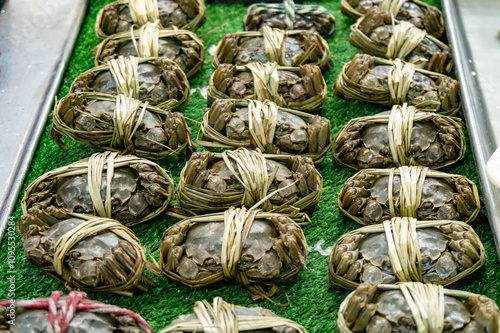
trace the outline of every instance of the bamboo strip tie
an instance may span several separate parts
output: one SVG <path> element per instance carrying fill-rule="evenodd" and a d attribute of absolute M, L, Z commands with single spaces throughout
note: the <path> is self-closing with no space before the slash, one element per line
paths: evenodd
<path fill-rule="evenodd" d="M 109 69 L 116 83 L 117 91 L 118 94 L 122 94 L 139 100 L 139 89 L 138 72 L 139 58 L 135 57 L 126 57 L 120 56 L 116 59 L 113 59 L 108 62 Z"/>
<path fill-rule="evenodd" d="M 157 0 L 130 0 L 128 4 L 132 18 L 133 22 L 141 26 L 149 22 L 154 22 L 159 20 L 159 13 Z"/>
<path fill-rule="evenodd" d="M 402 282 L 423 281 L 422 270 L 422 259 L 418 241 L 417 231 L 416 227 L 417 223 L 417 219 L 404 217 L 402 218 L 394 218 L 390 221 L 385 221 L 383 224 L 388 246 L 388 252 L 391 264 L 398 280 Z"/>
<path fill-rule="evenodd" d="M 396 203 L 397 205 L 399 202 L 399 213 L 401 216 L 412 217 L 416 218 L 423 190 L 423 184 L 429 168 L 420 166 L 404 166 L 399 168 L 401 185 L 400 183 L 399 196 Z M 389 208 L 392 217 L 396 217 L 393 189 L 394 177 L 396 168 L 392 168 L 389 175 L 388 190 Z"/>
<path fill-rule="evenodd" d="M 445 307 L 443 286 L 408 282 L 400 283 L 400 289 L 406 300 L 415 321 L 418 333 L 441 333 L 444 327 Z"/>
<path fill-rule="evenodd" d="M 246 65 L 244 67 L 251 71 L 254 81 L 254 88 L 256 99 L 263 101 L 267 99 L 272 101 L 281 106 L 285 106 L 285 101 L 278 91 L 279 85 L 278 64 L 274 63 L 267 63 L 263 64 L 258 62 L 254 62 Z"/>
<path fill-rule="evenodd" d="M 396 25 L 394 21 L 394 15 L 391 15 L 393 20 L 392 24 L 393 28 L 393 32 L 390 38 L 387 48 L 386 57 L 389 59 L 403 59 L 411 53 L 420 43 L 427 35 L 425 31 L 418 28 L 409 22 L 405 21 L 401 21 Z"/>

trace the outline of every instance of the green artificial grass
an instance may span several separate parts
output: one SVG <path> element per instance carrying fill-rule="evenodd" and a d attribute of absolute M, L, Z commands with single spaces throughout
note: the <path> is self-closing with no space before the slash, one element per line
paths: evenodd
<path fill-rule="evenodd" d="M 305 269 L 301 273 L 296 283 L 284 286 L 291 300 L 291 307 L 280 308 L 266 301 L 252 302 L 242 285 L 234 283 L 220 283 L 198 290 L 193 290 L 162 277 L 154 277 L 159 286 L 132 298 L 106 294 L 89 293 L 89 298 L 130 309 L 142 315 L 156 331 L 161 330 L 182 314 L 191 312 L 195 301 L 221 296 L 228 302 L 245 306 L 261 306 L 272 310 L 278 315 L 292 319 L 306 327 L 309 332 L 336 332 L 337 312 L 340 304 L 349 291 L 333 290 L 329 287 L 327 275 L 329 258 L 313 250 L 308 256 Z M 321 4 L 329 9 L 336 18 L 336 32 L 328 39 L 333 59 L 332 69 L 324 75 L 328 86 L 328 99 L 321 114 L 331 120 L 333 134 L 354 117 L 373 115 L 388 108 L 356 101 L 345 101 L 333 95 L 332 87 L 344 64 L 356 54 L 356 49 L 349 44 L 349 27 L 354 21 L 340 14 L 340 0 L 322 0 Z M 311 218 L 314 224 L 303 229 L 309 245 L 313 246 L 321 240 L 325 240 L 324 248 L 333 245 L 341 235 L 360 226 L 339 214 L 336 203 L 338 194 L 347 178 L 353 175 L 354 171 L 340 166 L 334 162 L 330 153 L 318 167 L 324 178 L 323 198 Z M 65 140 L 70 147 L 66 150 L 61 150 L 50 137 L 50 118 L 42 135 L 23 188 L 43 173 L 79 160 L 99 151 L 98 147 L 84 145 Z M 497 273 L 500 269 L 492 234 L 487 221 L 484 217 L 474 225 L 485 246 L 487 258 L 485 268 L 450 287 L 487 295 L 496 301 L 500 300 L 500 284 Z M 98 41 L 94 34 L 94 25 L 97 12 L 110 0 L 90 0 L 88 13 L 79 36 L 58 96 L 62 97 L 67 94 L 71 83 L 80 73 L 93 67 L 94 59 L 91 49 L 97 45 Z M 21 239 L 17 236 L 15 269 L 16 273 L 17 299 L 48 297 L 53 290 L 66 290 L 64 285 L 45 275 L 39 268 L 29 265 L 23 253 Z M 204 40 L 207 50 L 221 39 L 224 34 L 242 30 L 242 21 L 247 8 L 242 5 L 207 5 L 208 21 L 197 32 Z M 175 222 L 174 218 L 162 216 L 156 219 L 132 228 L 148 251 L 158 260 L 159 254 L 157 249 L 162 233 Z M 462 174 L 477 183 L 478 179 L 470 147 L 468 147 L 466 156 L 461 162 L 442 171 Z M 197 89 L 192 95 L 189 103 L 181 111 L 189 118 L 201 121 L 206 101 Z M 9 282 L 6 278 L 10 275 L 7 260 L 7 242 L 3 241 L 1 249 L 0 264 L 3 277 L 0 281 L 0 299 L 6 299 Z M 201 72 L 191 80 L 192 89 L 207 87 L 212 71 L 211 62 L 213 57 L 207 52 L 207 62 Z M 187 158 L 183 156 L 160 163 L 171 172 L 176 182 Z M 20 197 L 13 215 L 17 221 L 21 213 Z M 194 139 L 199 129 L 198 124 L 191 122 Z M 440 6 L 438 0 L 431 0 L 431 4 Z M 285 301 L 281 294 L 276 300 Z"/>

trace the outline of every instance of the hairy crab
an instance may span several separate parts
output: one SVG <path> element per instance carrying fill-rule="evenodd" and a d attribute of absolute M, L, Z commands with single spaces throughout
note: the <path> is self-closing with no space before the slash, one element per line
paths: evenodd
<path fill-rule="evenodd" d="M 390 12 L 394 16 L 396 20 L 403 21 L 408 21 L 418 28 L 424 30 L 429 34 L 438 38 L 442 36 L 445 31 L 443 15 L 441 11 L 436 7 L 419 0 L 407 0 L 403 1 L 399 0 L 342 0 L 341 13 L 355 19 L 359 18 L 366 14 L 371 7 L 378 7 L 384 11 Z"/>
<path fill-rule="evenodd" d="M 211 78 L 208 90 L 208 104 L 210 105 L 217 99 L 250 99 L 262 101 L 268 99 L 283 107 L 314 113 L 321 110 L 326 100 L 327 88 L 320 67 L 313 65 L 305 65 L 298 67 L 281 67 L 274 63 L 260 63 L 254 62 L 243 66 L 235 66 L 231 64 L 222 64 L 218 66 Z"/>
<path fill-rule="evenodd" d="M 138 101 L 121 95 L 116 97 L 110 96 L 90 96 L 86 93 L 71 93 L 56 104 L 53 114 L 53 122 L 51 130 L 51 135 L 61 148 L 66 146 L 60 137 L 66 136 L 78 142 L 102 146 L 107 150 L 113 150 L 122 153 L 133 153 L 139 156 L 150 158 L 161 158 L 179 154 L 186 151 L 191 152 L 195 146 L 191 141 L 191 132 L 182 113 L 168 111 L 142 104 Z"/>
<path fill-rule="evenodd" d="M 399 282 L 421 282 L 445 285 L 453 283 L 471 274 L 482 267 L 485 261 L 484 248 L 478 236 L 470 226 L 462 222 L 454 221 L 418 221 L 412 218 L 394 218 L 390 221 L 386 221 L 381 225 L 366 226 L 341 236 L 332 249 L 329 266 L 329 282 L 334 287 L 355 289 L 359 283 L 368 282 L 376 284 L 391 284 Z"/>
<path fill-rule="evenodd" d="M 140 244 L 139 240 L 132 231 L 117 221 L 111 219 L 91 216 L 83 216 L 79 218 L 71 218 L 60 221 L 52 225 L 48 224 L 43 226 L 32 224 L 26 227 L 23 236 L 23 248 L 28 261 L 32 264 L 39 267 L 52 277 L 65 283 L 67 288 L 88 291 L 105 291 L 130 296 L 136 291 L 148 291 L 146 284 L 156 286 L 155 282 L 144 274 L 146 268 L 154 266 L 146 261 L 145 250 Z"/>
<path fill-rule="evenodd" d="M 435 169 L 441 168 L 454 163 L 461 159 L 465 152 L 466 144 L 459 120 L 453 118 L 432 113 L 420 112 L 415 108 L 405 104 L 401 106 L 394 106 L 391 111 L 372 116 L 363 117 L 350 120 L 348 124 L 342 128 L 335 138 L 333 146 L 333 157 L 341 164 L 358 170 L 366 168 L 385 168 L 404 165 L 420 165 Z"/>
<path fill-rule="evenodd" d="M 194 75 L 202 68 L 205 58 L 205 48 L 203 43 L 195 33 L 185 30 L 173 30 L 161 29 L 153 23 L 148 23 L 139 29 L 134 31 L 125 31 L 107 38 L 95 49 L 96 55 L 95 65 L 97 66 L 105 64 L 110 60 L 118 58 L 120 56 L 133 56 L 142 58 L 155 57 L 165 58 L 174 61 L 181 70 L 185 72 L 188 78 Z"/>
<path fill-rule="evenodd" d="M 116 306 L 89 300 L 85 292 L 73 291 L 66 296 L 60 291 L 53 291 L 50 298 L 25 300 L 10 300 L 0 301 L 0 329 L 3 333 L 16 332 L 49 332 L 72 333 L 84 332 L 105 333 L 115 332 L 132 333 L 153 333 L 152 329 L 141 316 L 129 310 Z"/>
<path fill-rule="evenodd" d="M 279 107 L 274 103 L 267 100 L 263 102 L 258 101 L 230 100 L 216 100 L 205 114 L 201 127 L 204 141 L 198 141 L 198 144 L 210 147 L 217 147 L 220 143 L 220 147 L 235 147 L 258 148 L 267 153 L 274 154 L 294 155 L 299 154 L 305 157 L 310 157 L 317 163 L 322 161 L 331 147 L 331 128 L 330 121 L 326 118 Z"/>
<path fill-rule="evenodd" d="M 96 67 L 78 76 L 71 86 L 70 93 L 89 93 L 111 95 L 117 95 L 122 94 L 148 103 L 159 108 L 166 110 L 173 110 L 187 103 L 189 99 L 190 86 L 186 75 L 176 63 L 166 58 L 146 58 L 140 59 L 136 57 L 126 57 L 120 56 L 116 59 L 110 60 L 107 64 Z"/>
<path fill-rule="evenodd" d="M 323 181 L 311 158 L 298 156 L 263 155 L 258 148 L 256 151 L 249 151 L 243 148 L 239 148 L 234 151 L 226 151 L 220 154 L 207 152 L 194 152 L 182 171 L 176 195 L 179 206 L 196 212 L 213 212 L 227 209 L 232 206 L 242 206 L 251 207 L 257 203 L 261 202 L 265 211 L 286 211 L 290 208 L 309 211 L 314 209 L 321 197 Z"/>
<path fill-rule="evenodd" d="M 326 8 L 316 5 L 306 5 L 296 4 L 291 0 L 284 0 L 281 4 L 264 3 L 255 3 L 249 6 L 244 20 L 245 31 L 257 31 L 262 28 L 267 26 L 272 28 L 276 28 L 284 30 L 313 30 L 318 31 L 321 35 L 326 36 L 333 34 L 335 27 L 335 18 Z"/>
<path fill-rule="evenodd" d="M 361 224 L 376 224 L 395 217 L 413 217 L 419 220 L 461 220 L 469 222 L 475 219 L 479 213 L 481 205 L 477 188 L 475 184 L 463 176 L 454 174 L 448 174 L 432 170 L 425 167 L 405 167 L 386 169 L 368 169 L 362 170 L 348 180 L 342 189 L 338 198 L 338 205 L 341 212 Z"/>
<path fill-rule="evenodd" d="M 96 35 L 101 41 L 111 35 L 126 31 L 130 31 L 132 27 L 139 28 L 149 22 L 154 22 L 158 21 L 161 27 L 167 29 L 180 29 L 194 31 L 206 21 L 206 10 L 204 0 L 118 0 L 108 4 L 101 9 L 98 14 L 95 27 Z"/>
<path fill-rule="evenodd" d="M 473 333 L 495 333 L 500 331 L 500 311 L 496 303 L 485 296 L 462 291 L 445 289 L 441 286 L 437 286 L 419 283 L 403 283 L 396 286 L 392 285 L 374 285 L 366 282 L 358 286 L 355 291 L 348 295 L 340 307 L 337 322 L 340 333 L 380 333 L 403 332 L 411 333 L 422 332 L 437 332 L 450 333 L 454 332 Z"/>
<path fill-rule="evenodd" d="M 405 103 L 414 106 L 421 111 L 428 111 L 446 115 L 455 115 L 461 107 L 459 82 L 447 76 L 419 69 L 413 65 L 397 59 L 393 61 L 378 58 L 365 54 L 357 54 L 352 61 L 345 64 L 339 77 L 334 86 L 334 95 L 346 99 L 353 99 L 390 106 Z"/>
<path fill-rule="evenodd" d="M 330 69 L 331 58 L 328 44 L 317 31 L 303 30 L 285 31 L 268 27 L 264 27 L 257 32 L 238 32 L 225 35 L 218 45 L 214 55 L 213 65 L 216 69 L 221 63 L 241 66 L 253 62 L 276 62 L 282 66 L 287 66 L 298 67 L 305 64 L 317 65 L 324 71 Z"/>
<path fill-rule="evenodd" d="M 219 297 L 215 297 L 211 306 L 206 300 L 196 302 L 194 306 L 194 313 L 181 316 L 172 322 L 167 328 L 163 329 L 160 333 L 189 333 L 195 331 L 208 331 L 213 329 L 220 332 L 224 332 L 228 330 L 232 332 L 286 333 L 307 333 L 304 327 L 290 320 L 279 317 L 271 311 L 267 309 L 256 307 L 251 308 L 230 304 L 226 302 Z"/>
<path fill-rule="evenodd" d="M 130 226 L 146 221 L 156 216 L 165 210 L 172 199 L 174 194 L 174 183 L 168 173 L 157 164 L 131 155 L 119 156 L 114 153 L 106 152 L 102 154 L 95 154 L 91 157 L 51 171 L 41 176 L 29 185 L 24 194 L 22 201 L 23 214 L 18 223 L 21 233 L 25 233 L 28 226 L 34 224 L 39 226 L 52 225 L 61 220 L 84 215 L 94 215 L 116 219 L 125 225 Z"/>
<path fill-rule="evenodd" d="M 271 297 L 276 290 L 276 283 L 290 282 L 295 279 L 304 266 L 307 255 L 307 244 L 301 228 L 287 215 L 251 209 L 230 207 L 226 212 L 197 216 L 186 219 L 167 229 L 163 235 L 160 248 L 160 266 L 164 274 L 169 278 L 193 288 L 203 287 L 227 279 L 232 279 L 245 285 L 250 295 L 254 300 Z M 262 285 L 272 285 L 271 290 L 265 291 Z"/>
<path fill-rule="evenodd" d="M 358 22 L 351 27 L 350 43 L 362 52 L 375 56 L 391 59 L 401 59 L 407 62 L 415 64 L 416 67 L 430 71 L 447 74 L 451 72 L 453 66 L 451 50 L 448 46 L 436 38 L 427 34 L 424 30 L 419 29 L 407 21 L 402 21 L 394 23 L 390 13 L 379 9 L 377 6 L 369 10 Z"/>

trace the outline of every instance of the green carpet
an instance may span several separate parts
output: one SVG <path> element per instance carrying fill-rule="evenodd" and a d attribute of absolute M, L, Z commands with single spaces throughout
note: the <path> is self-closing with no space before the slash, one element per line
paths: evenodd
<path fill-rule="evenodd" d="M 328 258 L 313 250 L 307 258 L 306 266 L 297 283 L 285 286 L 291 300 L 291 307 L 281 309 L 268 302 L 253 303 L 242 286 L 234 283 L 220 283 L 204 289 L 194 291 L 162 277 L 154 278 L 159 285 L 147 293 L 131 298 L 105 294 L 88 293 L 90 298 L 130 309 L 142 315 L 156 331 L 163 328 L 179 315 L 190 312 L 195 301 L 220 296 L 231 303 L 269 308 L 281 316 L 292 319 L 303 325 L 310 332 L 335 332 L 338 307 L 348 292 L 331 289 L 328 284 L 327 273 Z M 333 58 L 332 70 L 325 74 L 328 90 L 328 98 L 321 115 L 330 119 L 335 134 L 350 118 L 376 114 L 386 108 L 361 102 L 343 100 L 333 96 L 332 87 L 344 64 L 354 56 L 356 49 L 349 44 L 349 27 L 354 21 L 341 15 L 339 0 L 325 0 L 320 2 L 336 16 L 337 28 L 329 42 Z M 314 225 L 304 229 L 309 246 L 313 246 L 323 238 L 326 242 L 323 247 L 332 246 L 339 236 L 361 226 L 340 215 L 336 203 L 338 194 L 345 180 L 355 172 L 334 163 L 330 154 L 318 168 L 325 180 L 322 200 L 312 218 Z M 44 173 L 86 157 L 99 151 L 98 147 L 76 144 L 68 140 L 69 150 L 61 150 L 50 137 L 49 131 L 50 119 L 42 136 L 23 187 Z M 500 301 L 500 282 L 497 273 L 500 269 L 492 235 L 487 221 L 483 219 L 474 225 L 486 248 L 487 259 L 486 268 L 450 287 L 488 295 L 496 301 Z M 97 13 L 110 0 L 91 0 L 86 18 L 59 93 L 59 98 L 67 94 L 71 83 L 79 74 L 93 66 L 94 58 L 91 49 L 99 43 L 94 34 L 94 24 Z M 28 265 L 22 250 L 21 239 L 17 237 L 16 259 L 17 279 L 17 300 L 48 296 L 52 290 L 65 290 L 64 285 L 53 280 L 36 267 Z M 223 34 L 242 30 L 242 20 L 247 8 L 241 5 L 208 5 L 208 22 L 198 30 L 197 34 L 204 34 L 225 24 L 222 28 L 202 37 L 208 50 L 222 38 Z M 176 221 L 172 218 L 161 217 L 133 228 L 142 243 L 156 259 L 159 255 L 155 248 L 159 243 L 162 232 Z M 469 146 L 463 162 L 442 171 L 462 174 L 477 182 L 477 173 Z M 196 91 L 182 111 L 187 117 L 201 121 L 206 100 Z M 0 255 L 0 267 L 4 277 L 0 281 L 0 299 L 6 299 L 9 284 L 5 277 L 7 273 L 7 242 L 3 242 Z M 207 86 L 212 70 L 211 64 L 212 56 L 207 53 L 207 62 L 203 70 L 191 82 L 193 89 Z M 162 163 L 177 181 L 186 159 L 182 157 Z M 20 200 L 13 215 L 17 220 L 21 214 Z M 194 138 L 199 128 L 195 123 L 191 123 Z M 432 0 L 433 5 L 439 4 L 437 0 Z"/>

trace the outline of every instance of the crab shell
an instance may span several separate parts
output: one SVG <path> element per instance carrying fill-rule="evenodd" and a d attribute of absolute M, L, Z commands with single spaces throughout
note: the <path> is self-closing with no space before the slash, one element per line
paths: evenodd
<path fill-rule="evenodd" d="M 328 44 L 317 31 L 306 30 L 284 31 L 277 30 L 284 35 L 284 45 L 282 51 L 285 59 L 285 63 L 278 63 L 282 66 L 290 66 L 297 67 L 305 64 L 318 65 L 324 72 L 330 69 L 331 58 Z M 213 65 L 216 69 L 221 63 L 237 65 L 238 66 L 245 65 L 251 62 L 268 62 L 262 29 L 260 32 L 241 32 L 225 34 L 223 39 L 219 43 L 215 52 Z"/>
<path fill-rule="evenodd" d="M 137 69 L 139 88 L 137 99 L 164 110 L 173 110 L 185 104 L 189 101 L 189 83 L 183 70 L 174 62 L 166 58 L 147 58 L 139 59 L 139 64 Z M 92 93 L 108 95 L 117 95 L 117 86 L 108 64 L 93 68 L 85 72 L 75 79 L 70 89 L 70 93 L 83 93 L 87 92 Z"/>
<path fill-rule="evenodd" d="M 194 31 L 206 22 L 206 8 L 203 0 L 158 0 L 159 23 L 163 29 L 179 29 Z M 105 39 L 111 35 L 125 31 L 129 31 L 132 27 L 137 28 L 141 28 L 137 22 L 133 22 L 130 10 L 128 6 L 128 0 L 118 0 L 107 5 L 98 12 L 95 28 L 97 37 L 101 40 Z"/>
<path fill-rule="evenodd" d="M 114 116 L 116 105 L 116 99 L 109 96 L 90 96 L 86 93 L 70 93 L 57 103 L 53 114 L 54 120 L 51 130 L 51 135 L 56 141 L 60 147 L 65 147 L 65 143 L 61 140 L 61 136 L 68 136 L 75 141 L 90 144 L 103 146 L 104 149 L 118 151 L 123 154 L 131 150 L 136 155 L 151 158 L 162 158 L 188 151 L 192 152 L 194 145 L 191 141 L 191 132 L 183 115 L 178 112 L 165 111 L 148 105 L 132 138 L 130 146 L 118 146 L 110 147 L 115 129 Z M 135 120 L 138 121 L 143 105 L 140 105 Z"/>
<path fill-rule="evenodd" d="M 417 325 L 409 305 L 399 286 L 389 285 L 375 285 L 368 283 L 362 283 L 345 300 L 340 306 L 338 314 L 338 325 L 340 333 L 350 333 L 354 332 L 363 333 L 377 332 L 381 333 L 402 332 L 417 332 Z M 442 332 L 487 333 L 500 332 L 500 310 L 494 301 L 484 296 L 461 291 L 444 289 L 443 294 L 444 311 Z M 431 305 L 421 302 L 420 306 L 428 310 Z M 428 331 L 434 331 L 438 328 L 430 326 Z M 418 283 L 412 284 L 417 288 Z"/>
<path fill-rule="evenodd" d="M 442 12 L 437 7 L 418 1 L 418 3 L 412 0 L 406 0 L 401 6 L 395 16 L 395 19 L 401 21 L 408 21 L 420 29 L 426 30 L 428 34 L 432 35 L 438 38 L 444 34 L 444 21 Z M 381 0 L 342 0 L 341 13 L 353 19 L 357 19 L 365 15 L 370 8 L 380 6 L 382 2 Z"/>
<path fill-rule="evenodd" d="M 231 171 L 227 166 L 221 155 L 206 151 L 193 153 L 191 157 L 182 171 L 180 181 L 176 193 L 177 199 L 180 207 L 199 213 L 215 212 L 225 210 L 232 206 L 240 207 L 243 203 L 245 190 L 244 186 Z M 316 169 L 311 158 L 296 156 L 289 156 L 267 155 L 266 162 L 268 175 L 277 172 L 267 193 L 269 194 L 275 191 L 281 190 L 269 198 L 267 208 L 275 210 L 288 210 L 291 206 L 303 211 L 312 211 L 321 198 L 323 180 L 320 174 Z"/>
<path fill-rule="evenodd" d="M 56 169 L 37 178 L 26 190 L 22 200 L 23 214 L 20 218 L 18 226 L 22 234 L 26 231 L 26 227 L 33 224 L 43 227 L 51 226 L 61 220 L 82 214 L 97 215 L 88 188 L 88 158 L 63 167 Z M 130 226 L 149 220 L 163 211 L 173 198 L 174 186 L 172 178 L 157 164 L 131 155 L 114 157 L 114 173 L 111 182 L 111 217 L 121 222 L 125 225 Z M 101 197 L 106 199 L 107 183 L 107 169 L 103 169 L 101 186 Z M 70 168 L 87 167 L 86 171 L 78 175 L 64 176 L 65 172 Z"/>
<path fill-rule="evenodd" d="M 277 67 L 279 82 L 277 95 L 274 102 L 283 107 L 311 113 L 315 113 L 321 110 L 326 100 L 327 88 L 320 67 L 313 65 L 305 65 L 298 67 Z M 258 99 L 254 89 L 254 79 L 252 72 L 244 67 L 239 67 L 229 64 L 222 64 L 217 67 L 211 78 L 207 94 L 207 102 L 209 106 L 217 99 Z M 270 80 L 267 76 L 265 79 Z"/>
<path fill-rule="evenodd" d="M 350 43 L 362 52 L 387 59 L 388 45 L 393 35 L 393 31 L 394 27 L 390 13 L 379 9 L 378 7 L 373 7 L 351 27 Z M 452 54 L 448 46 L 434 37 L 427 34 L 420 42 L 403 60 L 410 63 L 414 63 L 417 68 L 421 68 L 430 71 L 447 74 L 451 72 L 453 68 Z"/>
<path fill-rule="evenodd" d="M 323 36 L 329 36 L 335 31 L 335 17 L 327 11 L 324 7 L 318 6 L 318 10 L 313 13 L 302 14 L 299 12 L 303 9 L 303 5 L 294 4 L 295 20 L 292 27 L 287 26 L 285 10 L 283 4 L 273 4 L 259 3 L 249 6 L 244 21 L 245 31 L 257 31 L 266 26 L 283 30 L 315 30 Z"/>
<path fill-rule="evenodd" d="M 358 170 L 366 168 L 387 168 L 398 166 L 394 163 L 392 151 L 389 142 L 389 131 L 388 133 L 390 111 L 373 116 L 353 119 L 339 131 L 334 140 L 333 149 L 333 155 L 337 162 L 345 166 Z M 420 111 L 415 117 L 423 117 L 418 120 L 414 118 L 410 141 L 410 148 L 407 154 L 411 165 L 420 165 L 435 169 L 443 168 L 456 162 L 462 158 L 465 153 L 466 146 L 465 139 L 459 120 L 436 114 L 423 115 Z"/>
<path fill-rule="evenodd" d="M 368 169 L 362 170 L 348 180 L 340 192 L 338 199 L 338 204 L 340 212 L 357 222 L 364 225 L 381 223 L 394 217 L 413 217 L 411 216 L 401 216 L 399 200 L 401 183 L 400 172 L 401 168 L 391 169 Z M 432 170 L 429 170 L 423 182 L 423 189 L 418 203 L 417 220 L 458 220 L 467 223 L 474 220 L 479 213 L 481 205 L 477 188 L 475 184 L 461 175 L 448 174 Z M 391 170 L 394 170 L 393 191 L 394 214 L 390 213 L 388 191 Z"/>
<path fill-rule="evenodd" d="M 278 107 L 278 117 L 273 142 L 268 144 L 266 153 L 275 154 L 293 155 L 300 154 L 305 157 L 311 157 L 315 163 L 320 163 L 324 158 L 331 144 L 331 125 L 328 119 L 316 115 L 312 115 L 289 109 Z M 249 123 L 248 102 L 239 100 L 216 100 L 205 114 L 201 130 L 204 135 L 202 139 L 236 147 L 256 148 L 256 144 L 249 130 Z M 264 100 L 264 105 L 272 102 Z M 204 145 L 204 141 L 198 143 Z M 219 132 L 215 135 L 213 131 Z"/>
<path fill-rule="evenodd" d="M 430 222 L 416 221 L 416 228 L 421 264 L 422 282 L 444 285 L 445 286 L 455 282 L 481 268 L 485 262 L 484 247 L 474 230 L 466 224 L 458 221 L 434 221 Z M 332 287 L 339 288 L 355 289 L 359 284 L 364 282 L 390 284 L 400 282 L 394 270 L 394 266 L 389 255 L 389 247 L 384 227 L 368 226 L 342 235 L 332 248 L 329 266 L 329 282 Z M 395 241 L 395 248 L 409 245 L 400 244 L 397 237 Z"/>
<path fill-rule="evenodd" d="M 175 62 L 188 78 L 194 75 L 202 68 L 205 58 L 205 48 L 203 42 L 192 32 L 185 30 L 179 30 L 175 31 L 164 29 L 159 29 L 158 52 L 158 56 Z M 107 38 L 97 47 L 96 54 L 95 66 L 103 65 L 111 59 L 115 59 L 119 56 L 138 56 L 136 48 L 134 45 L 133 40 L 139 41 L 139 31 L 135 31 L 133 35 L 130 31 L 126 31 L 119 34 L 110 36 Z"/>
<path fill-rule="evenodd" d="M 217 213 L 184 220 L 166 230 L 162 238 L 160 249 L 160 266 L 164 274 L 168 277 L 192 288 L 197 288 L 218 282 L 225 278 L 231 278 L 247 286 L 253 284 L 285 283 L 294 281 L 304 266 L 307 255 L 307 246 L 305 238 L 300 227 L 287 216 L 275 213 L 257 213 L 254 220 L 247 222 L 252 224 L 242 247 L 241 257 L 238 262 L 235 276 L 225 276 L 221 264 L 223 239 L 225 230 L 224 213 Z"/>
<path fill-rule="evenodd" d="M 270 323 L 269 327 L 258 329 L 259 333 L 307 333 L 303 327 L 293 322 L 286 320 L 288 323 L 284 325 L 279 324 L 282 318 L 280 318 L 273 312 L 267 309 L 256 307 L 252 307 L 252 308 L 229 304 L 225 302 L 220 298 L 215 298 L 209 314 L 212 317 L 212 310 L 220 316 L 226 314 L 216 312 L 216 302 L 222 302 L 222 304 L 231 309 L 231 316 L 234 320 L 235 323 L 254 321 L 260 323 L 264 320 L 268 319 L 275 320 L 274 324 Z M 200 316 L 200 312 L 190 313 L 192 314 L 181 315 L 176 319 L 167 327 L 159 333 L 192 333 L 193 321 L 198 321 L 199 323 L 198 329 L 201 330 L 205 327 L 202 323 Z M 202 302 L 196 302 L 195 309 L 203 304 L 203 308 L 208 309 L 208 304 L 207 300 Z M 183 329 L 184 324 L 190 327 Z M 253 332 L 258 332 L 253 330 Z"/>
<path fill-rule="evenodd" d="M 388 85 L 388 75 L 393 65 L 392 61 L 371 56 L 367 54 L 357 54 L 351 61 L 344 65 L 341 75 L 334 85 L 334 94 L 339 97 L 345 99 L 355 99 L 378 104 L 392 106 L 391 97 Z M 440 74 L 421 70 L 417 68 L 411 80 L 407 96 L 403 96 L 403 101 L 414 106 L 421 111 L 428 111 L 451 116 L 456 114 L 461 107 L 459 82 L 447 76 Z"/>
<path fill-rule="evenodd" d="M 56 223 L 52 226 L 43 228 L 35 225 L 28 226 L 26 232 L 23 236 L 23 248 L 28 261 L 44 270 L 50 276 L 65 283 L 69 289 L 77 289 L 87 291 L 109 291 L 130 296 L 136 290 L 147 291 L 147 287 L 140 282 L 143 281 L 151 285 L 155 285 L 154 281 L 143 274 L 146 260 L 144 250 L 141 246 L 139 241 L 130 230 L 116 221 L 109 219 L 87 217 L 82 219 L 74 218 L 67 219 Z M 77 238 L 71 247 L 62 252 L 62 267 L 61 272 L 57 272 L 54 263 L 59 259 L 55 256 L 64 244 L 59 242 L 63 238 Z M 101 228 L 91 235 L 86 235 L 80 230 L 94 221 L 107 224 L 106 231 Z"/>

